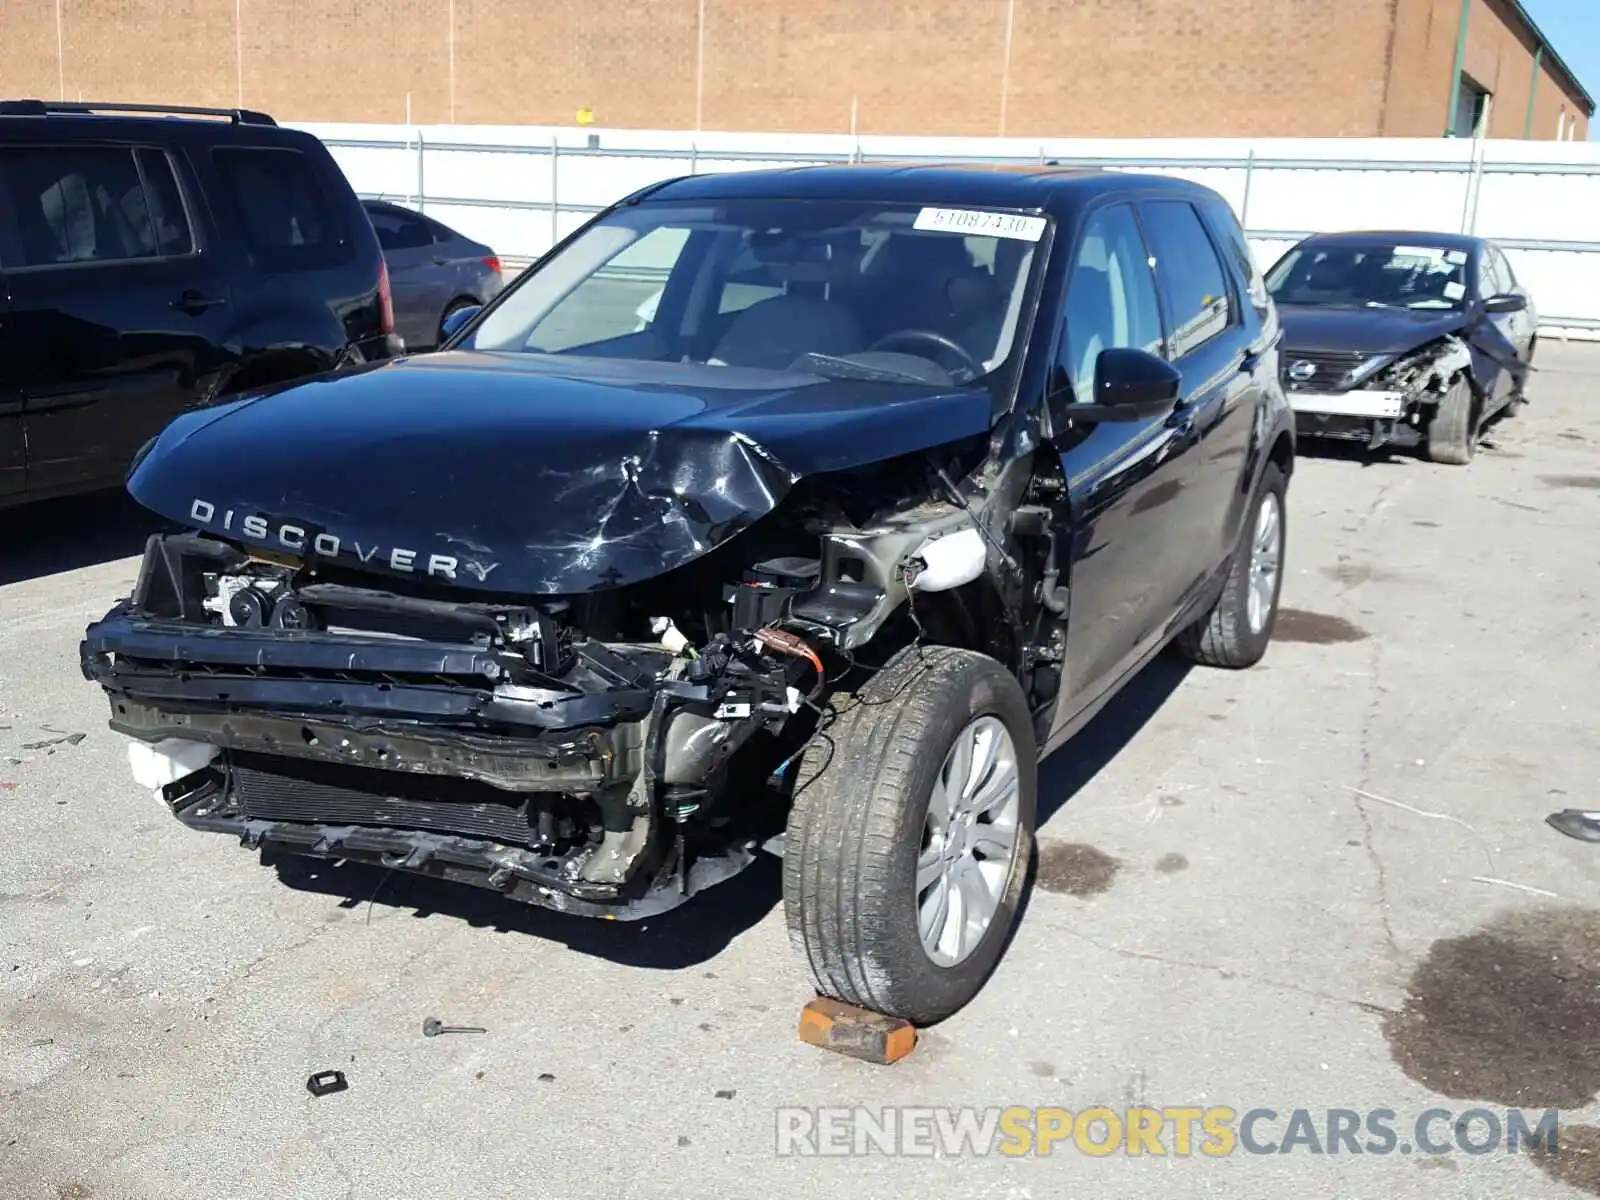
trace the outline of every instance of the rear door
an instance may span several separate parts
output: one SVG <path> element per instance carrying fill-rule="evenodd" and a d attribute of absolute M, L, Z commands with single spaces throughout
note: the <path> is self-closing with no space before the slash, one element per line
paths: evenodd
<path fill-rule="evenodd" d="M 1182 544 L 1187 533 L 1175 517 L 1185 503 L 1193 469 L 1192 436 L 1182 423 L 1160 415 L 1140 421 L 1091 423 L 1073 418 L 1073 407 L 1092 402 L 1096 361 L 1105 348 L 1130 347 L 1161 355 L 1165 342 L 1150 254 L 1131 203 L 1114 203 L 1088 216 L 1068 277 L 1060 336 L 1051 375 L 1051 416 L 1072 510 L 1070 600 L 1065 674 L 1067 699 L 1056 707 L 1052 737 L 1059 735 L 1081 709 L 1118 680 L 1147 647 L 1182 588 L 1191 549 Z"/>
<path fill-rule="evenodd" d="M 1142 200 L 1139 212 L 1150 241 L 1170 337 L 1170 355 L 1183 377 L 1181 406 L 1173 419 L 1185 437 L 1194 469 L 1185 482 L 1185 493 L 1170 504 L 1166 517 L 1173 527 L 1174 570 L 1181 572 L 1182 580 L 1172 611 L 1173 615 L 1196 597 L 1232 547 L 1236 531 L 1231 518 L 1238 516 L 1237 491 L 1247 454 L 1254 410 L 1260 399 L 1259 359 L 1252 351 L 1239 295 L 1196 206 L 1183 198 Z"/>
<path fill-rule="evenodd" d="M 161 147 L 67 142 L 0 149 L 0 182 L 15 220 L 18 254 L 0 266 L 11 296 L 13 365 L 23 404 L 30 492 L 66 492 L 119 483 L 137 449 L 178 414 L 208 396 L 230 360 L 227 350 L 230 298 L 225 273 L 196 235 L 195 205 L 186 199 L 173 158 Z"/>
<path fill-rule="evenodd" d="M 366 208 L 389 269 L 397 329 L 409 348 L 424 348 L 436 345 L 443 308 L 451 298 L 455 268 L 435 241 L 433 231 L 427 222 L 388 204 L 367 204 Z"/>

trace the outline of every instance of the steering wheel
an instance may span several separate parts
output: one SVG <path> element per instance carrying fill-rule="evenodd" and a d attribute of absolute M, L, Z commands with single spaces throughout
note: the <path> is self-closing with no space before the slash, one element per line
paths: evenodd
<path fill-rule="evenodd" d="M 866 348 L 868 352 L 880 351 L 894 345 L 909 343 L 930 343 L 956 356 L 974 379 L 984 374 L 984 367 L 967 349 L 950 337 L 933 330 L 908 328 L 891 332 L 879 338 Z"/>

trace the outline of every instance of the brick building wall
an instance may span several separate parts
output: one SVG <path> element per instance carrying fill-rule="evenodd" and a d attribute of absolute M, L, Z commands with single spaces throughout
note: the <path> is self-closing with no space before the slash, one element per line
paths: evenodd
<path fill-rule="evenodd" d="M 1439 136 L 1449 117 L 1460 0 L 817 0 L 237 0 L 63 0 L 60 9 L 44 0 L 13 0 L 0 6 L 0 95 L 251 105 L 290 120 L 402 122 L 437 123 L 568 124 L 586 107 L 600 126 L 831 132 L 910 133 L 985 136 Z M 1474 0 L 1464 69 L 1493 93 L 1492 135 L 1522 137 L 1533 73 L 1534 44 L 1509 26 L 1502 0 Z M 1555 137 L 1562 107 L 1587 124 L 1571 90 L 1546 65 L 1535 90 L 1532 137 Z"/>

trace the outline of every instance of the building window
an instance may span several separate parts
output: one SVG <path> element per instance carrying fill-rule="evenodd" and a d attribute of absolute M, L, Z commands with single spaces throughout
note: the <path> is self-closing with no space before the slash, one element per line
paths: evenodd
<path fill-rule="evenodd" d="M 1469 76 L 1462 74 L 1459 83 L 1450 136 L 1469 138 L 1486 134 L 1490 100 L 1490 93 Z"/>

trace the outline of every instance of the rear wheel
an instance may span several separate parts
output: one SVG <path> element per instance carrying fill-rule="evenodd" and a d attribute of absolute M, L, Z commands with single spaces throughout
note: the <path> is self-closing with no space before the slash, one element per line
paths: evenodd
<path fill-rule="evenodd" d="M 1212 610 L 1177 636 L 1174 647 L 1185 657 L 1199 664 L 1237 669 L 1254 665 L 1265 654 L 1275 622 L 1282 581 L 1282 568 L 1286 538 L 1286 479 L 1276 463 L 1267 463 L 1233 557 L 1227 580 Z"/>
<path fill-rule="evenodd" d="M 957 1012 L 979 992 L 1003 952 L 1016 917 L 1031 854 L 1036 804 L 1036 751 L 1030 714 L 1019 684 L 999 662 L 978 653 L 949 647 L 913 646 L 903 651 L 865 686 L 816 738 L 802 762 L 785 841 L 784 886 L 786 917 L 792 943 L 806 957 L 819 993 L 918 1024 L 932 1024 Z"/>
<path fill-rule="evenodd" d="M 1467 465 L 1473 460 L 1478 435 L 1481 409 L 1476 393 L 1465 375 L 1457 377 L 1429 420 L 1426 432 L 1426 449 L 1432 462 L 1449 465 Z"/>

